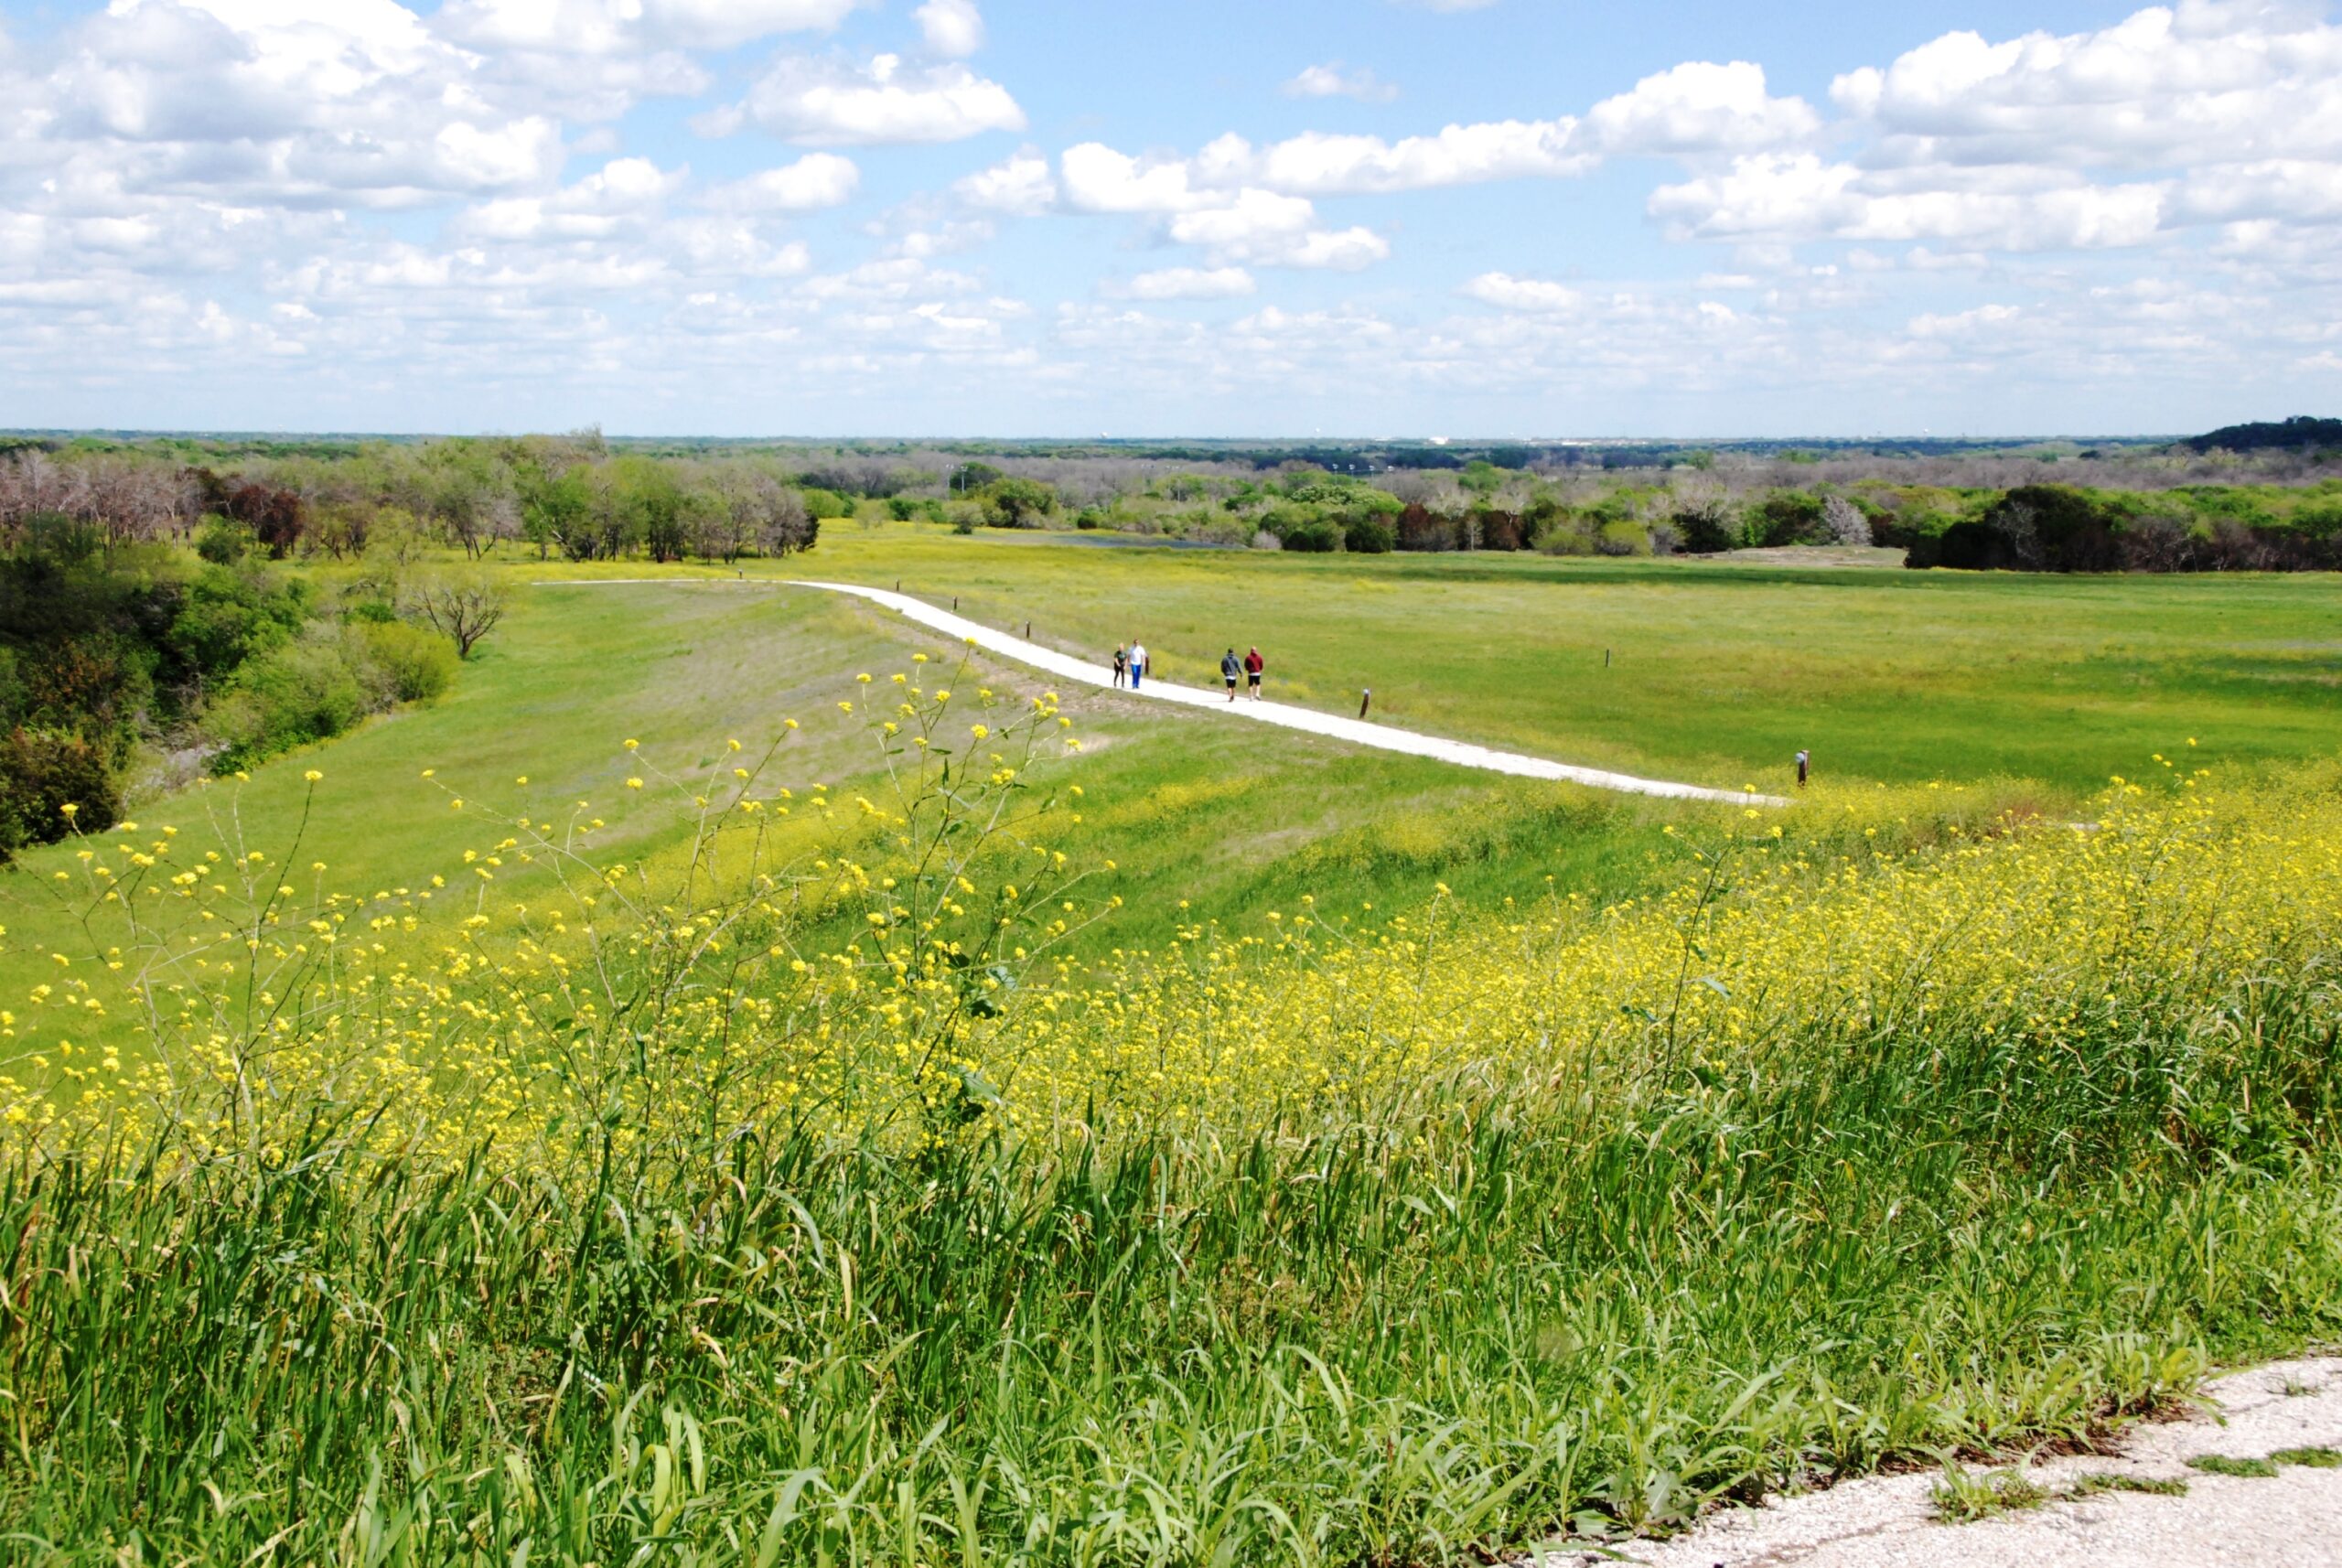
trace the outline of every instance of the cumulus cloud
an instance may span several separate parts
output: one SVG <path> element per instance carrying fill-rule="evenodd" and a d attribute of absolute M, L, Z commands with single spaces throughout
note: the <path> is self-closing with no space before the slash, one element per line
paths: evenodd
<path fill-rule="evenodd" d="M 137 186 L 252 197 L 273 203 L 339 200 L 372 205 L 408 205 L 441 193 L 467 194 L 550 180 L 563 158 L 557 121 L 496 103 L 482 89 L 482 61 L 435 37 L 414 14 L 389 0 L 355 0 L 318 14 L 244 0 L 122 0 L 72 33 L 50 72 L 19 103 L 19 132 L 110 163 Z"/>
<path fill-rule="evenodd" d="M 1841 131 L 1863 143 L 1842 162 L 1781 146 L 1746 150 L 1728 166 L 1657 189 L 1649 209 L 1679 237 L 1709 239 L 1930 241 L 2001 251 L 2137 247 L 2191 226 L 2265 220 L 2317 225 L 2342 220 L 2342 31 L 2308 8 L 2246 0 L 2183 0 L 2177 6 L 2148 8 L 2101 30 L 2061 36 L 2037 32 L 1995 43 L 1971 30 L 1946 34 L 1880 67 L 1865 67 L 1835 79 L 1831 99 L 1848 117 Z"/>
<path fill-rule="evenodd" d="M 1579 143 L 1576 120 L 1566 117 L 1542 122 L 1510 121 L 1449 125 L 1435 133 L 1388 141 L 1377 136 L 1306 133 L 1255 150 L 1239 137 L 1228 136 L 1205 147 L 1200 162 L 1218 176 L 1236 172 L 1268 188 L 1303 195 L 1389 193 L 1530 177 L 1563 177 L 1583 174 L 1595 166 L 1600 155 Z"/>
<path fill-rule="evenodd" d="M 994 130 L 1020 131 L 1026 125 L 1025 114 L 1006 89 L 957 63 L 911 66 L 894 54 L 880 54 L 865 66 L 833 59 L 786 58 L 777 60 L 752 89 L 744 106 L 746 118 L 775 135 L 807 145 L 867 145 L 937 143 L 959 140 Z"/>
<path fill-rule="evenodd" d="M 1214 139 L 1191 157 L 1133 158 L 1095 142 L 1069 149 L 1062 159 L 1069 199 L 1088 210 L 1174 210 L 1209 200 L 1203 193 L 1248 186 L 1296 196 L 1388 194 L 1526 177 L 1567 177 L 1584 175 L 1611 155 L 1712 155 L 1777 146 L 1811 137 L 1821 122 L 1802 100 L 1770 97 L 1762 68 L 1738 61 L 1729 65 L 1692 63 L 1647 78 L 1629 91 L 1600 102 L 1585 117 L 1450 124 L 1438 131 L 1399 138 L 1311 132 L 1259 146 L 1234 134 Z"/>
<path fill-rule="evenodd" d="M 853 196 L 860 182 L 860 169 L 850 159 L 832 153 L 811 153 L 790 164 L 768 169 L 714 188 L 704 197 L 705 205 L 721 210 L 742 213 L 777 213 L 807 211 L 841 206 Z"/>
<path fill-rule="evenodd" d="M 607 238 L 650 217 L 687 177 L 687 170 L 664 171 L 646 158 L 627 158 L 609 161 L 601 170 L 547 196 L 505 199 L 475 205 L 457 217 L 457 231 L 469 237 L 521 241 L 543 239 L 576 240 Z"/>
<path fill-rule="evenodd" d="M 1241 266 L 1209 269 L 1176 267 L 1148 271 L 1125 279 L 1112 281 L 1101 290 L 1110 297 L 1144 301 L 1214 300 L 1250 295 L 1258 290 L 1253 275 Z"/>
<path fill-rule="evenodd" d="M 2145 9 L 2106 29 L 2067 36 L 2036 33 L 1995 44 L 1972 32 L 1954 32 L 1907 52 L 1886 67 L 1858 70 L 1833 82 L 1832 100 L 1883 134 L 1882 156 L 1913 164 L 2013 162 L 2075 167 L 2152 168 L 2173 163 L 2233 162 L 2308 153 L 2342 154 L 2342 33 L 2308 7 L 2223 0 L 2183 0 L 2177 6 Z"/>
<path fill-rule="evenodd" d="M 1584 306 L 1586 298 L 1581 291 L 1558 283 L 1493 271 L 1475 277 L 1464 284 L 1461 292 L 1468 297 L 1509 310 L 1542 314 L 1556 314 L 1575 311 Z"/>
<path fill-rule="evenodd" d="M 1368 102 L 1385 102 L 1395 99 L 1399 92 L 1397 86 L 1381 79 L 1370 68 L 1347 68 L 1338 60 L 1308 66 L 1283 84 L 1281 91 L 1288 97 L 1302 98 L 1347 97 Z"/>
<path fill-rule="evenodd" d="M 1585 116 L 1584 129 L 1591 142 L 1606 154 L 1695 156 L 1776 147 L 1810 139 L 1820 130 L 1821 119 L 1802 99 L 1771 97 L 1763 67 L 1745 60 L 1728 63 L 1691 62 L 1643 78 L 1631 91 L 1597 102 Z"/>
<path fill-rule="evenodd" d="M 514 48 L 567 55 L 613 54 L 658 46 L 699 49 L 725 49 L 779 33 L 833 30 L 861 0 L 449 0 L 434 19 L 437 27 L 452 38 L 475 47 Z M 337 0 L 337 12 L 350 0 Z"/>
<path fill-rule="evenodd" d="M 2131 246 L 2153 238 L 2162 221 L 2165 193 L 2155 184 L 2098 186 L 2066 178 L 2046 188 L 2036 179 L 2012 189 L 1944 178 L 1901 188 L 1850 164 L 1827 162 L 1813 154 L 1753 156 L 1734 160 L 1727 171 L 1657 189 L 1648 207 L 1679 238 L 1750 240 L 1939 241 L 2023 251 Z"/>
<path fill-rule="evenodd" d="M 952 191 L 965 203 L 979 209 L 1017 216 L 1034 216 L 1047 210 L 1059 199 L 1058 184 L 1047 156 L 1028 147 L 1001 163 L 955 181 Z"/>
<path fill-rule="evenodd" d="M 978 52 L 985 42 L 985 27 L 974 0 L 928 0 L 911 14 L 920 27 L 924 48 L 929 54 L 951 59 L 962 58 Z"/>
<path fill-rule="evenodd" d="M 1389 242 L 1362 226 L 1334 231 L 1320 228 L 1314 205 L 1306 199 L 1248 188 L 1225 205 L 1183 212 L 1170 219 L 1168 233 L 1175 242 L 1204 247 L 1216 262 L 1354 271 L 1388 257 Z"/>

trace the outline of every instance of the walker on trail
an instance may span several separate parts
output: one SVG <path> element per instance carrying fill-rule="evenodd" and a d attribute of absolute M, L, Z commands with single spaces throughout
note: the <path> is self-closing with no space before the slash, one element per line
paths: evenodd
<path fill-rule="evenodd" d="M 1231 645 L 1226 651 L 1220 666 L 1229 703 L 1236 703 L 1238 681 L 1243 668 Z"/>
<path fill-rule="evenodd" d="M 1115 689 L 1124 688 L 1128 682 L 1129 670 L 1129 650 L 1124 645 L 1118 645 L 1112 655 L 1112 684 Z"/>
<path fill-rule="evenodd" d="M 1148 654 L 1144 645 L 1133 639 L 1129 649 L 1128 659 L 1129 688 L 1133 691 L 1139 690 L 1147 669 Z"/>
<path fill-rule="evenodd" d="M 1262 685 L 1264 670 L 1264 660 L 1256 645 L 1250 649 L 1244 662 L 1244 669 L 1247 674 L 1248 694 L 1252 701 L 1260 701 L 1262 694 Z"/>

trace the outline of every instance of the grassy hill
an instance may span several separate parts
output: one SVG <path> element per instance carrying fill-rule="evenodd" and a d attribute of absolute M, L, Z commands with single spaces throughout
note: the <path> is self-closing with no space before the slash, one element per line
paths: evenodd
<path fill-rule="evenodd" d="M 2342 748 L 2336 582 L 2326 577 L 2014 578 L 1697 562 L 1567 562 L 1479 556 L 1302 557 L 1123 547 L 895 527 L 841 530 L 792 573 L 892 586 L 1085 656 L 1141 636 L 1168 679 L 1210 683 L 1221 647 L 1262 645 L 1278 699 L 1347 713 L 1370 686 L 1379 719 L 1566 760 L 1726 786 L 1785 787 L 1794 750 L 1810 748 L 1829 799 L 1934 785 L 1920 811 L 1981 817 L 2004 807 L 2070 815 L 2111 775 L 2146 771 L 2157 753 L 2237 766 L 2291 761 Z M 677 775 L 712 763 L 730 737 L 762 746 L 799 717 L 775 780 L 852 789 L 880 760 L 834 710 L 857 675 L 965 653 L 881 610 L 779 584 L 779 570 L 571 566 L 508 559 L 515 608 L 448 699 L 134 814 L 237 845 L 286 854 L 306 805 L 298 860 L 338 887 L 374 890 L 461 872 L 461 854 L 496 842 L 446 802 L 452 795 L 548 820 L 603 819 L 605 849 L 630 856 L 672 853 L 682 835 L 672 792 L 627 790 L 645 757 Z M 1683 859 L 1660 831 L 1699 810 L 1485 776 L 1080 689 L 1060 693 L 1088 746 L 1065 770 L 1094 801 L 1068 846 L 1115 867 L 1125 910 L 1087 940 L 1092 950 L 1154 944 L 1191 919 L 1229 919 L 1306 893 L 1347 906 L 1423 899 L 1436 880 L 1479 904 L 1541 892 L 1547 876 L 1599 902 L 1641 893 L 1678 874 Z M 48 949 L 88 945 L 53 878 L 77 862 L 59 845 L 0 875 L 9 944 L 0 984 L 35 983 Z M 1027 697 L 1042 685 L 1013 665 L 980 660 L 981 680 Z M 574 586 L 617 575 L 671 585 Z"/>
<path fill-rule="evenodd" d="M 1714 782 L 1778 784 L 1786 747 L 1811 745 L 1823 779 L 1791 811 L 1689 805 L 1490 779 L 1087 690 L 1057 693 L 857 603 L 736 575 L 508 564 L 513 614 L 446 698 L 137 812 L 137 826 L 31 854 L 8 874 L 0 1098 L 0 1513 L 24 1562 L 711 1563 L 1436 1565 L 1679 1528 L 1708 1507 L 1948 1454 L 2090 1444 L 2186 1395 L 2205 1367 L 2342 1333 L 2340 809 L 2331 580 L 1968 578 L 1773 565 L 1294 560 L 843 530 L 801 568 L 906 589 L 1085 651 L 1136 633 L 1189 680 L 1230 640 L 1265 648 L 1282 695 L 1344 710 L 1369 682 L 1383 716 L 1463 737 Z"/>

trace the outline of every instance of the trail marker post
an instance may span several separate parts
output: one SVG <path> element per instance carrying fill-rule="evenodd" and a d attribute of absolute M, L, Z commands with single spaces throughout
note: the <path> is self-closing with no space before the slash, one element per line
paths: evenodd
<path fill-rule="evenodd" d="M 1371 700 L 1371 692 L 1370 688 L 1363 691 L 1359 716 L 1360 720 L 1364 720 L 1368 714 Z"/>

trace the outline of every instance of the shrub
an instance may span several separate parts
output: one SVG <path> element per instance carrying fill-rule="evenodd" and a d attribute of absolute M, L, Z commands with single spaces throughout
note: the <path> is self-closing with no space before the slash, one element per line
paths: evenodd
<path fill-rule="evenodd" d="M 998 479 L 983 488 L 978 495 L 988 525 L 1004 528 L 1037 528 L 1045 517 L 1056 510 L 1059 500 L 1056 488 L 1044 482 L 1011 477 Z"/>
<path fill-rule="evenodd" d="M 1280 551 L 1284 548 L 1284 542 L 1278 536 L 1264 528 L 1252 533 L 1250 544 L 1251 549 L 1266 552 Z"/>
<path fill-rule="evenodd" d="M 1344 527 L 1343 539 L 1345 548 L 1350 552 L 1363 553 L 1381 553 L 1392 552 L 1397 546 L 1398 531 L 1395 520 L 1387 514 L 1376 513 L 1352 518 Z"/>
<path fill-rule="evenodd" d="M 886 503 L 887 514 L 895 521 L 910 521 L 919 513 L 919 503 L 908 497 L 896 496 L 887 499 Z"/>
<path fill-rule="evenodd" d="M 1344 536 L 1342 528 L 1329 519 L 1310 518 L 1291 523 L 1281 532 L 1283 546 L 1286 551 L 1301 553 L 1335 553 L 1343 549 Z"/>
<path fill-rule="evenodd" d="M 1745 543 L 1754 547 L 1775 547 L 1832 542 L 1825 521 L 1825 503 L 1821 499 L 1801 490 L 1774 491 L 1748 510 L 1743 531 Z"/>
<path fill-rule="evenodd" d="M 1721 505 L 1693 507 L 1677 510 L 1672 519 L 1672 527 L 1681 552 L 1699 554 L 1723 553 L 1733 548 L 1740 542 L 1729 512 Z"/>
<path fill-rule="evenodd" d="M 205 734 L 222 747 L 214 764 L 216 772 L 230 773 L 295 747 L 328 738 L 346 730 L 371 709 L 364 682 L 349 649 L 338 636 L 320 631 L 248 662 L 207 709 L 201 725 Z"/>
<path fill-rule="evenodd" d="M 810 518 L 815 521 L 845 519 L 853 515 L 854 506 L 841 495 L 832 490 L 808 487 L 802 493 L 804 506 Z"/>
<path fill-rule="evenodd" d="M 207 681 L 225 676 L 249 659 L 281 646 L 292 638 L 306 619 L 309 600 L 306 589 L 297 579 L 276 584 L 254 571 L 213 564 L 188 583 L 182 602 L 166 634 L 166 646 L 192 673 Z"/>
<path fill-rule="evenodd" d="M 380 708 L 394 702 L 432 701 L 445 693 L 455 678 L 460 660 L 452 641 L 445 636 L 420 627 L 394 621 L 360 623 L 351 628 L 364 668 L 380 695 L 370 706 Z"/>
<path fill-rule="evenodd" d="M 1595 553 L 1607 556 L 1623 557 L 1653 553 L 1650 531 L 1639 523 L 1621 519 L 1614 519 L 1602 523 L 1595 542 Z"/>
<path fill-rule="evenodd" d="M 199 556 L 207 563 L 220 566 L 232 565 L 250 553 L 254 541 L 249 529 L 227 518 L 215 515 L 208 517 L 198 537 L 196 547 Z"/>
<path fill-rule="evenodd" d="M 97 832 L 110 828 L 118 818 L 120 803 L 114 775 L 104 749 L 79 736 L 18 727 L 0 740 L 0 861 L 24 847 L 58 841 L 72 831 Z"/>

